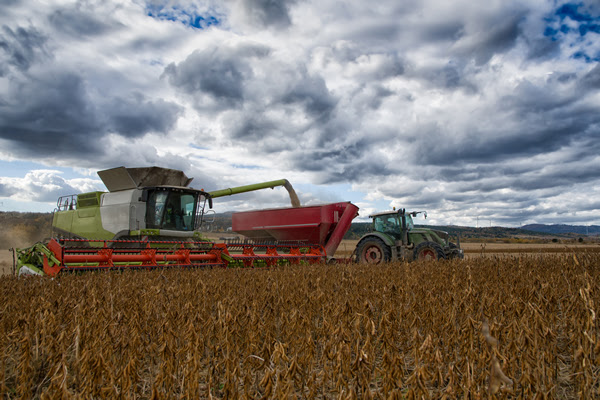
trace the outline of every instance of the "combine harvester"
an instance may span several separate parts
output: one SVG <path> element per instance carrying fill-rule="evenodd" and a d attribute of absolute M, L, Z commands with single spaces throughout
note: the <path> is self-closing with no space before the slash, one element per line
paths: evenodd
<path fill-rule="evenodd" d="M 301 207 L 295 192 L 286 179 L 208 192 L 189 187 L 192 180 L 181 171 L 156 167 L 142 168 L 128 168 L 120 167 L 98 172 L 109 192 L 93 192 L 60 197 L 53 218 L 53 238 L 24 249 L 15 249 L 16 261 L 15 270 L 19 275 L 33 274 L 54 276 L 63 271 L 122 269 L 142 269 L 176 267 L 248 267 L 306 263 L 311 264 L 325 261 L 334 253 L 358 212 L 358 207 L 348 202 L 306 207 Z M 292 204 L 292 208 L 276 209 L 233 214 L 233 230 L 252 240 L 236 243 L 214 243 L 203 238 L 200 232 L 207 219 L 214 198 L 248 192 L 282 185 L 289 191 Z"/>

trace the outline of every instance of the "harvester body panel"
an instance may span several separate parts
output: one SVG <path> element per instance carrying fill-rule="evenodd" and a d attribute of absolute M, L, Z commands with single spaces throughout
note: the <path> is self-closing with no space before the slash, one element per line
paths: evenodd
<path fill-rule="evenodd" d="M 114 232 L 108 230 L 103 226 L 100 207 L 96 206 L 92 207 L 72 210 L 56 211 L 53 216 L 53 229 L 58 236 L 67 237 L 98 239 L 111 239 L 115 236 Z"/>
<path fill-rule="evenodd" d="M 139 208 L 145 209 L 145 206 L 136 200 L 142 192 L 138 189 L 131 189 L 116 192 L 112 192 L 103 194 L 101 200 L 100 212 L 102 227 L 109 232 L 113 233 L 113 237 L 120 235 L 131 230 L 135 230 L 137 226 L 144 223 L 142 214 L 142 220 L 137 216 L 135 211 Z M 86 236 L 81 237 L 93 239 L 109 239 L 105 238 L 95 237 L 90 235 Z"/>

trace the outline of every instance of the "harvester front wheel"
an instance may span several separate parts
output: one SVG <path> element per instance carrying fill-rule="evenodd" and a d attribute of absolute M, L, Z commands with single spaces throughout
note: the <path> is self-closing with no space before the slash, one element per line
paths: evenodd
<path fill-rule="evenodd" d="M 414 260 L 436 260 L 445 259 L 446 256 L 441 246 L 434 242 L 425 241 L 417 245 L 414 251 Z"/>
<path fill-rule="evenodd" d="M 391 250 L 380 238 L 366 238 L 359 243 L 357 247 L 357 256 L 360 263 L 378 264 L 391 261 Z"/>

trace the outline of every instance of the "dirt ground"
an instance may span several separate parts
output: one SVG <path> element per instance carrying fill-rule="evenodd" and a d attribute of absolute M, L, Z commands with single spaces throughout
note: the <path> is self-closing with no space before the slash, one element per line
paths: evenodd
<path fill-rule="evenodd" d="M 465 253 L 465 258 L 475 258 L 485 256 L 530 254 L 549 253 L 582 252 L 588 251 L 593 252 L 600 252 L 600 243 L 576 244 L 546 243 L 493 243 L 471 242 L 466 242 L 461 244 L 461 246 Z M 335 254 L 336 258 L 350 257 L 359 240 L 343 240 Z"/>
<path fill-rule="evenodd" d="M 11 252 L 6 249 L 0 249 L 0 275 L 7 275 L 12 273 L 12 269 L 13 261 L 12 252 Z"/>

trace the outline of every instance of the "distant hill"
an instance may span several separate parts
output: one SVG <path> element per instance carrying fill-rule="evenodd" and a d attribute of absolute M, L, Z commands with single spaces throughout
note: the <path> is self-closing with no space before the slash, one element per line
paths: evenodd
<path fill-rule="evenodd" d="M 27 247 L 50 236 L 52 223 L 52 213 L 32 213 L 10 212 L 0 212 L 0 249 L 7 249 L 11 247 Z"/>
<path fill-rule="evenodd" d="M 493 227 L 486 227 L 482 228 L 454 226 L 415 225 L 418 227 L 428 228 L 447 232 L 452 236 L 460 235 L 461 238 L 482 238 L 486 239 L 497 238 L 511 238 L 528 237 L 539 238 L 548 236 L 548 233 L 541 232 L 517 228 Z M 350 239 L 357 239 L 370 230 L 371 223 L 353 223 L 345 238 Z"/>
<path fill-rule="evenodd" d="M 600 226 L 595 225 L 589 226 L 553 225 L 530 224 L 519 228 L 489 227 L 481 228 L 454 226 L 444 226 L 416 225 L 448 232 L 452 236 L 460 235 L 461 239 L 539 239 L 558 238 L 575 239 L 587 236 L 600 236 Z M 0 249 L 5 249 L 11 247 L 26 247 L 51 235 L 52 213 L 36 213 L 0 212 Z M 228 232 L 231 227 L 232 211 L 206 216 L 203 226 L 213 232 Z M 357 239 L 370 230 L 371 223 L 363 222 L 357 222 L 352 224 L 344 239 Z"/>
<path fill-rule="evenodd" d="M 596 236 L 600 235 L 600 226 L 596 225 L 587 226 L 575 225 L 553 224 L 555 225 L 532 224 L 527 225 L 523 225 L 522 229 L 549 234 L 560 235 L 565 235 L 570 234 L 590 236 Z"/>

